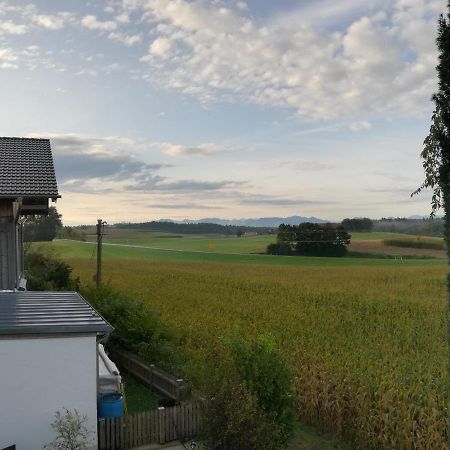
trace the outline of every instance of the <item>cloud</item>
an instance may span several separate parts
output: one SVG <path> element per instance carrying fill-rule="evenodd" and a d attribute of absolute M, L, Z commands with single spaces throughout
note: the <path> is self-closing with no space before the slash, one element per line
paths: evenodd
<path fill-rule="evenodd" d="M 17 63 L 18 57 L 14 50 L 10 48 L 1 48 L 0 46 L 0 69 L 17 69 L 18 67 Z"/>
<path fill-rule="evenodd" d="M 362 123 L 360 117 L 419 114 L 427 108 L 430 93 L 436 86 L 435 68 L 437 55 L 434 43 L 436 32 L 436 19 L 445 6 L 438 0 L 421 1 L 417 0 L 381 0 L 353 7 L 349 0 L 343 6 L 327 0 L 323 6 L 330 18 L 337 9 L 350 20 L 344 29 L 324 29 L 305 21 L 274 20 L 263 23 L 250 17 L 237 6 L 225 8 L 222 3 L 202 0 L 168 2 L 161 0 L 123 1 L 123 10 L 139 12 L 155 37 L 142 61 L 150 66 L 148 75 L 144 76 L 149 82 L 197 97 L 202 101 L 243 101 L 263 105 L 293 109 L 302 117 L 312 120 L 332 120 L 346 117 Z"/>
<path fill-rule="evenodd" d="M 168 181 L 165 179 L 160 178 L 156 179 L 151 177 L 147 179 L 144 178 L 136 180 L 134 183 L 127 186 L 128 189 L 141 191 L 148 190 L 171 192 L 172 191 L 188 192 L 207 191 L 221 191 L 227 189 L 241 187 L 247 182 L 223 180 L 225 181 L 212 181 L 186 180 Z"/>
<path fill-rule="evenodd" d="M 46 15 L 40 14 L 33 16 L 33 22 L 37 25 L 46 29 L 51 30 L 58 30 L 64 27 L 66 22 L 72 15 L 68 13 L 60 13 L 58 14 Z"/>
<path fill-rule="evenodd" d="M 7 34 L 20 35 L 26 33 L 28 29 L 26 25 L 13 23 L 13 22 L 8 20 L 6 21 L 0 21 L 0 35 L 3 34 Z"/>
<path fill-rule="evenodd" d="M 118 27 L 117 26 L 116 22 L 112 21 L 99 21 L 96 16 L 92 15 L 87 15 L 83 17 L 81 21 L 81 25 L 86 28 L 91 30 L 110 31 L 114 30 Z"/>
<path fill-rule="evenodd" d="M 197 203 L 175 203 L 169 204 L 166 203 L 162 204 L 153 204 L 147 205 L 152 208 L 163 209 L 171 209 L 169 210 L 176 209 L 192 209 L 209 210 L 213 210 L 224 209 L 224 207 L 220 206 L 209 205 Z"/>
<path fill-rule="evenodd" d="M 366 121 L 357 121 L 359 122 L 354 122 L 350 123 L 349 128 L 350 130 L 355 131 L 359 131 L 368 130 L 372 128 L 372 126 L 370 122 Z"/>
<path fill-rule="evenodd" d="M 108 137 L 96 137 L 71 134 L 33 133 L 29 136 L 50 138 L 54 156 L 56 174 L 61 191 L 66 191 L 90 194 L 106 192 L 113 193 L 140 193 L 145 194 L 149 192 L 170 193 L 220 192 L 244 186 L 247 182 L 228 180 L 175 179 L 159 173 L 163 169 L 171 169 L 171 165 L 161 162 L 148 163 L 134 153 L 133 149 L 152 149 L 159 148 L 159 143 L 140 141 L 112 136 Z"/>
<path fill-rule="evenodd" d="M 165 153 L 171 156 L 187 156 L 198 155 L 207 156 L 219 153 L 224 150 L 217 144 L 213 143 L 204 143 L 197 146 L 192 147 L 174 144 L 166 143 L 160 144 L 163 149 Z"/>
<path fill-rule="evenodd" d="M 110 39 L 118 41 L 129 47 L 137 44 L 141 43 L 142 39 L 143 38 L 139 35 L 136 34 L 130 35 L 120 32 L 116 31 L 115 32 L 111 32 L 108 36 Z"/>
<path fill-rule="evenodd" d="M 162 56 L 168 52 L 168 51 L 171 47 L 171 43 L 169 39 L 163 37 L 159 37 L 153 41 L 149 48 L 150 53 L 154 54 L 152 55 Z"/>
<path fill-rule="evenodd" d="M 326 202 L 314 200 L 295 199 L 289 198 L 282 198 L 267 196 L 245 196 L 239 201 L 241 204 L 256 205 L 285 206 L 298 206 L 307 205 L 324 204 L 328 204 L 332 202 Z"/>

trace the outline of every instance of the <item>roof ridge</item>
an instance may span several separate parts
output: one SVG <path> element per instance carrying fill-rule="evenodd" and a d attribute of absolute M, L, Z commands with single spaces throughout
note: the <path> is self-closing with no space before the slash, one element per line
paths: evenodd
<path fill-rule="evenodd" d="M 35 140 L 50 141 L 50 138 L 46 138 L 28 137 L 8 136 L 0 136 L 0 139 L 9 139 L 28 140 Z"/>

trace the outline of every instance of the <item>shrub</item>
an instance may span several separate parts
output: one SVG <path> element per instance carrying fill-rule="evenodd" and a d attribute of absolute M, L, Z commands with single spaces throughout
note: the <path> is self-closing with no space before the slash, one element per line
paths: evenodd
<path fill-rule="evenodd" d="M 55 413 L 55 420 L 51 425 L 56 433 L 56 437 L 51 443 L 44 445 L 43 449 L 56 450 L 86 450 L 92 443 L 90 438 L 94 431 L 88 429 L 86 425 L 88 419 L 84 414 L 82 417 L 76 409 L 73 412 L 65 408 L 62 413 L 60 410 Z"/>
<path fill-rule="evenodd" d="M 293 433 L 294 421 L 294 408 L 292 390 L 292 378 L 288 369 L 276 347 L 274 337 L 269 334 L 262 335 L 255 341 L 244 340 L 238 333 L 226 341 L 234 362 L 236 370 L 248 389 L 256 398 L 258 404 L 264 413 L 272 420 L 279 432 L 279 437 L 281 444 L 286 445 Z"/>
<path fill-rule="evenodd" d="M 259 406 L 256 398 L 243 383 L 224 382 L 216 384 L 214 392 L 210 392 L 208 398 L 202 403 L 203 417 L 201 434 L 205 444 L 206 448 L 213 450 L 276 450 L 280 449 L 278 429 L 274 427 L 272 422 Z"/>
<path fill-rule="evenodd" d="M 232 450 L 236 449 L 253 450 L 261 449 L 274 450 L 285 448 L 293 432 L 294 420 L 293 398 L 291 390 L 291 377 L 275 346 L 272 335 L 263 335 L 256 341 L 246 341 L 237 333 L 223 340 L 228 351 L 229 358 L 221 358 L 220 362 L 211 364 L 203 391 L 204 400 L 202 404 L 203 410 L 203 436 L 208 448 L 216 450 Z"/>
<path fill-rule="evenodd" d="M 267 252 L 268 254 L 277 255 L 292 255 L 293 253 L 292 249 L 290 244 L 286 242 L 280 242 L 276 243 L 268 244 L 267 248 Z"/>
<path fill-rule="evenodd" d="M 27 289 L 33 291 L 60 290 L 76 291 L 79 287 L 79 278 L 72 278 L 72 269 L 68 264 L 61 260 L 56 256 L 50 253 L 43 253 L 38 248 L 32 247 L 27 247 L 24 256 L 24 263 L 25 273 L 27 280 Z"/>
<path fill-rule="evenodd" d="M 102 315 L 115 328 L 109 339 L 109 343 L 134 353 L 145 360 L 168 370 L 177 372 L 181 370 L 183 359 L 175 341 L 175 337 L 150 308 L 148 303 L 127 295 L 108 286 L 99 289 L 92 287 L 86 287 L 82 289 L 82 293 L 86 298 Z"/>

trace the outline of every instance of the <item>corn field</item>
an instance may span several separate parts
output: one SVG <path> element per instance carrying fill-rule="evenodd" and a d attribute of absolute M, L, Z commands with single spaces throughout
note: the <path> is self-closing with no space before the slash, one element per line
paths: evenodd
<path fill-rule="evenodd" d="M 224 352 L 219 337 L 230 333 L 237 328 L 246 336 L 256 336 L 265 332 L 272 332 L 278 340 L 280 349 L 294 376 L 296 404 L 299 419 L 348 442 L 356 449 L 434 449 L 448 449 L 445 432 L 446 422 L 447 359 L 446 330 L 446 266 L 327 266 L 295 266 L 287 267 L 115 260 L 105 262 L 104 276 L 112 285 L 146 300 L 150 306 L 175 333 L 188 358 L 188 373 L 193 382 L 205 361 Z M 92 264 L 85 260 L 75 259 L 70 261 L 83 280 L 91 280 Z"/>

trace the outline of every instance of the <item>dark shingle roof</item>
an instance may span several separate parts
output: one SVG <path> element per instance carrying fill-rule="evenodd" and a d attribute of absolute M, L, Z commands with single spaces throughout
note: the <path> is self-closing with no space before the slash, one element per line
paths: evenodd
<path fill-rule="evenodd" d="M 27 291 L 23 292 L 0 292 L 0 335 L 6 335 L 56 333 L 89 333 L 104 334 L 112 331 L 111 325 L 107 322 L 76 292 L 36 292 Z"/>
<path fill-rule="evenodd" d="M 0 197 L 38 197 L 55 198 L 59 197 L 56 180 L 51 149 L 49 140 L 45 139 L 0 137 Z"/>

